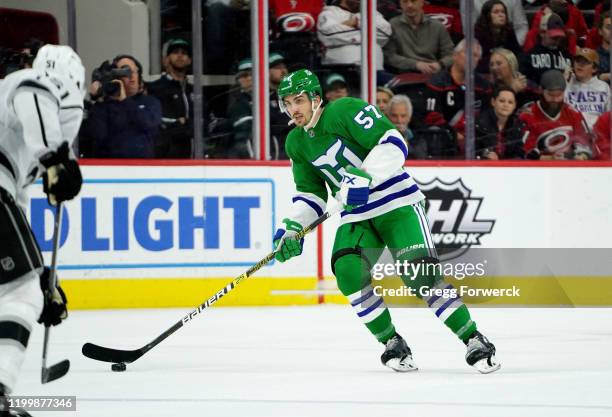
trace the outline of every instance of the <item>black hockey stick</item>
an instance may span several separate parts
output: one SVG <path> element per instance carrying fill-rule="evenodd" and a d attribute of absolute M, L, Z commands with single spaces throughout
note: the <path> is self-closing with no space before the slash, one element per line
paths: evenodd
<path fill-rule="evenodd" d="M 46 367 L 48 346 L 50 333 L 50 326 L 45 326 L 42 358 L 41 379 L 41 383 L 44 384 L 63 377 L 69 370 L 70 364 L 69 360 L 64 360 L 49 367 Z M 56 287 L 57 283 L 57 276 L 56 272 L 57 266 L 57 258 L 59 247 L 60 230 L 62 214 L 62 203 L 57 203 L 54 222 L 52 259 L 49 274 L 49 288 L 52 289 Z M 52 293 L 50 290 L 46 295 L 47 298 L 46 302 L 50 302 L 50 298 L 52 297 Z"/>
<path fill-rule="evenodd" d="M 122 350 L 109 348 L 90 343 L 83 344 L 82 351 L 83 355 L 92 359 L 107 362 L 122 364 L 130 363 L 135 361 L 186 324 L 193 319 L 205 309 L 210 307 L 220 299 L 226 295 L 231 291 L 241 282 L 252 275 L 272 260 L 275 256 L 276 251 L 268 254 L 256 264 L 252 266 L 244 273 L 236 278 L 223 288 L 152 341 L 139 349 L 131 350 Z M 312 231 L 335 213 L 339 208 L 335 208 L 322 215 L 311 224 L 295 235 L 294 238 L 298 240 L 304 237 L 308 233 Z"/>

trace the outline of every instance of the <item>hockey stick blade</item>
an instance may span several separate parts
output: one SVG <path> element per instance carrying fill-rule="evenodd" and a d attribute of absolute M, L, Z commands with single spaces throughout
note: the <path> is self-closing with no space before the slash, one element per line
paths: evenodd
<path fill-rule="evenodd" d="M 147 351 L 142 349 L 130 350 L 122 350 L 109 348 L 90 343 L 85 343 L 82 348 L 82 354 L 91 359 L 105 362 L 118 363 L 122 362 L 127 364 L 133 362 L 142 356 Z"/>
<path fill-rule="evenodd" d="M 83 355 L 91 359 L 105 362 L 118 363 L 130 363 L 135 361 L 193 319 L 198 315 L 211 306 L 234 289 L 237 285 L 267 264 L 275 257 L 276 251 L 273 251 L 266 256 L 215 294 L 201 304 L 149 343 L 139 349 L 131 350 L 124 350 L 109 348 L 90 343 L 85 343 L 82 348 Z M 338 211 L 341 207 L 336 207 L 322 215 L 309 225 L 292 237 L 297 240 L 302 238 Z"/>
<path fill-rule="evenodd" d="M 62 377 L 67 374 L 70 368 L 70 364 L 69 360 L 64 360 L 60 362 L 47 368 L 41 368 L 41 383 L 44 384 L 58 379 Z"/>

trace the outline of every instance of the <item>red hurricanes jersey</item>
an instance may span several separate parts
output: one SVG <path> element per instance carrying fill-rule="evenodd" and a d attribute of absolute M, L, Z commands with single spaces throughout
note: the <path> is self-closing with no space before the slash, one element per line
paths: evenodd
<path fill-rule="evenodd" d="M 275 17 L 278 26 L 285 32 L 306 32 L 315 30 L 317 18 L 323 7 L 323 0 L 270 0 L 269 6 Z"/>
<path fill-rule="evenodd" d="M 564 104 L 560 113 L 552 118 L 541 109 L 540 102 L 536 101 L 529 106 L 521 113 L 520 118 L 526 125 L 527 135 L 524 148 L 526 152 L 536 149 L 542 155 L 565 155 L 570 159 L 575 152 L 584 152 L 590 155 L 590 133 L 582 115 L 569 105 Z"/>

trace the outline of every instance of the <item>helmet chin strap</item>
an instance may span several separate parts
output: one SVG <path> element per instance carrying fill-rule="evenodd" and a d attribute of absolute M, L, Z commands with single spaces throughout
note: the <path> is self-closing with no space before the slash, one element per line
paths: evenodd
<path fill-rule="evenodd" d="M 321 111 L 320 111 L 322 103 L 322 99 L 320 99 L 319 104 L 318 104 L 315 109 L 314 101 L 312 102 L 312 106 L 313 114 L 309 122 L 304 126 L 304 130 L 307 131 L 310 129 L 315 127 L 319 120 L 320 119 Z"/>

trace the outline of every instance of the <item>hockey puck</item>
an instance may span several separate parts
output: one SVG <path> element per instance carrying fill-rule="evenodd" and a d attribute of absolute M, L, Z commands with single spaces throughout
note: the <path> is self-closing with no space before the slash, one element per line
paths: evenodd
<path fill-rule="evenodd" d="M 116 363 L 111 366 L 112 371 L 117 372 L 122 372 L 126 370 L 127 368 L 126 364 L 122 362 L 120 363 Z"/>

